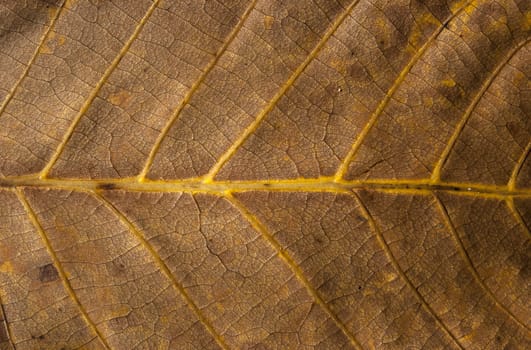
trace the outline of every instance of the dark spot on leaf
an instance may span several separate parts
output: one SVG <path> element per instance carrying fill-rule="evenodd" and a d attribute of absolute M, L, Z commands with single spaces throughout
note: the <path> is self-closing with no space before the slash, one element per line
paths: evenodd
<path fill-rule="evenodd" d="M 372 78 L 368 72 L 367 71 L 365 67 L 358 62 L 354 62 L 347 67 L 347 72 L 350 77 L 351 78 L 355 81 L 360 82 L 366 82 L 371 80 Z"/>
<path fill-rule="evenodd" d="M 39 268 L 39 280 L 44 283 L 45 283 L 57 280 L 59 277 L 57 270 L 54 265 L 50 263 Z"/>
<path fill-rule="evenodd" d="M 358 290 L 361 290 L 362 288 L 362 286 L 358 286 Z"/>
<path fill-rule="evenodd" d="M 97 189 L 102 190 L 112 190 L 117 188 L 116 184 L 112 183 L 101 183 L 97 185 Z"/>
<path fill-rule="evenodd" d="M 114 277 L 115 276 L 123 275 L 126 269 L 125 265 L 121 262 L 115 261 L 113 261 L 111 266 L 113 267 L 110 270 L 110 271 Z"/>

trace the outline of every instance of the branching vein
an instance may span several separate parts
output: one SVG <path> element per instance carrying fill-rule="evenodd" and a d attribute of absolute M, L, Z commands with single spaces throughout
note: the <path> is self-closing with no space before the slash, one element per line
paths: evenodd
<path fill-rule="evenodd" d="M 426 51 L 444 30 L 447 24 L 457 16 L 463 9 L 467 7 L 470 2 L 468 2 L 446 19 L 424 44 L 415 54 L 403 69 L 387 92 L 385 96 L 371 116 L 365 126 L 356 139 L 347 155 L 341 163 L 335 176 L 335 179 L 339 181 L 346 175 L 349 165 L 358 151 L 361 145 L 375 124 L 380 115 L 381 115 L 397 90 L 405 79 L 412 67 L 416 64 Z"/>
<path fill-rule="evenodd" d="M 225 164 L 236 152 L 239 148 L 258 127 L 266 115 L 273 109 L 276 104 L 302 73 L 323 47 L 329 39 L 336 31 L 351 12 L 359 0 L 356 0 L 351 3 L 336 20 L 302 63 L 282 86 L 276 94 L 261 111 L 254 120 L 230 147 L 225 152 L 212 167 L 208 173 L 204 178 L 204 182 L 211 182 Z"/>
<path fill-rule="evenodd" d="M 74 119 L 52 157 L 40 173 L 40 178 L 46 178 L 52 168 L 56 163 L 74 132 L 82 117 L 86 113 L 102 87 L 106 82 L 120 62 L 142 30 L 144 26 L 154 11 L 160 1 L 161 0 L 155 0 L 149 8 L 144 16 L 139 23 L 132 34 L 118 54 L 111 63 L 88 97 L 84 104 Z"/>
<path fill-rule="evenodd" d="M 186 290 L 178 281 L 172 273 L 169 268 L 153 247 L 144 237 L 124 214 L 115 207 L 112 203 L 102 196 L 97 193 L 93 194 L 124 224 L 140 243 L 149 253 L 153 257 L 154 261 L 165 275 L 170 281 L 174 287 L 197 317 L 218 344 L 223 349 L 229 349 L 223 338 L 213 327 L 209 320 L 205 317 L 200 309 L 191 298 Z"/>
<path fill-rule="evenodd" d="M 531 147 L 531 140 L 527 145 L 525 149 L 516 163 L 514 167 L 507 185 L 507 188 L 511 191 L 515 191 L 518 176 L 526 160 L 530 153 Z M 523 229 L 528 239 L 531 238 L 531 233 L 529 228 L 523 219 L 515 205 L 512 197 L 506 198 L 506 203 L 509 209 L 517 221 Z"/>
<path fill-rule="evenodd" d="M 525 234 L 527 239 L 531 239 L 531 233 L 529 228 L 526 223 L 523 219 L 520 213 L 516 207 L 514 203 L 514 199 L 510 197 L 509 197 L 507 198 L 506 199 L 506 204 L 516 221 L 518 222 Z"/>
<path fill-rule="evenodd" d="M 477 105 L 494 80 L 509 61 L 528 41 L 524 41 L 511 50 L 492 72 L 488 78 L 484 82 L 480 89 L 471 102 L 460 120 L 454 132 L 451 136 L 436 165 L 432 173 L 431 180 L 435 182 L 439 181 L 441 177 L 441 172 L 442 168 L 446 162 L 450 153 L 454 146 L 459 136 L 464 128 L 472 113 L 475 109 Z"/>
<path fill-rule="evenodd" d="M 370 225 L 375 233 L 378 240 L 388 258 L 391 262 L 396 272 L 398 272 L 402 279 L 420 302 L 424 308 L 434 319 L 438 325 L 453 341 L 459 348 L 464 349 L 454 334 L 452 334 L 445 324 L 442 321 L 435 312 L 428 304 L 409 279 L 398 263 L 379 228 L 374 219 L 359 196 L 355 193 L 352 194 L 356 199 L 364 216 L 368 219 Z"/>
<path fill-rule="evenodd" d="M 521 327 L 529 331 L 529 328 L 523 323 L 508 309 L 503 305 L 485 284 L 479 275 L 468 254 L 454 226 L 444 205 L 436 195 L 433 195 L 437 206 L 441 214 L 443 220 L 448 230 L 451 234 L 455 242 L 457 248 L 463 260 L 471 272 L 477 283 L 494 302 L 498 308 L 506 314 L 516 323 Z"/>
<path fill-rule="evenodd" d="M 199 78 L 192 86 L 181 102 L 172 114 L 170 118 L 158 136 L 142 170 L 138 177 L 138 181 L 143 181 L 148 173 L 162 142 L 184 108 L 188 103 L 206 77 L 215 66 L 228 47 L 240 31 L 249 15 L 254 8 L 257 0 L 253 0 L 233 30 L 229 35 L 222 47 L 208 65 Z"/>
<path fill-rule="evenodd" d="M 88 326 L 99 339 L 102 344 L 109 350 L 111 349 L 105 338 L 101 333 L 94 322 L 90 318 L 85 308 L 80 302 L 71 285 L 55 251 L 52 246 L 43 228 L 38 220 L 36 215 L 32 208 L 29 204 L 22 190 L 18 189 L 16 192 L 20 202 L 21 202 L 25 209 L 29 218 L 42 240 L 57 270 L 65 289 L 70 297 L 77 306 L 80 312 L 82 317 Z"/>
<path fill-rule="evenodd" d="M 531 148 L 531 140 L 527 145 L 514 167 L 509 180 L 507 186 L 510 190 L 514 190 L 516 187 L 517 179 L 521 169 L 530 152 Z"/>
<path fill-rule="evenodd" d="M 49 24 L 48 28 L 42 36 L 38 46 L 34 52 L 31 58 L 23 72 L 21 76 L 12 88 L 0 106 L 0 116 L 2 115 L 7 106 L 10 102 L 15 94 L 18 88 L 22 82 L 28 74 L 30 69 L 35 61 L 43 46 L 45 44 L 53 30 L 56 22 L 64 10 L 64 3 L 67 1 L 64 1 L 60 8 L 56 10 L 55 14 Z"/>
<path fill-rule="evenodd" d="M 299 281 L 302 283 L 309 293 L 317 303 L 332 319 L 350 341 L 354 347 L 360 350 L 363 348 L 352 333 L 330 308 L 326 302 L 313 287 L 308 279 L 304 275 L 302 270 L 288 253 L 282 247 L 280 243 L 271 235 L 263 224 L 240 202 L 229 193 L 225 197 L 231 202 L 233 206 L 237 208 L 245 219 L 252 225 L 255 230 L 260 233 L 265 240 L 270 243 L 276 251 L 278 255 L 289 267 L 293 272 Z"/>

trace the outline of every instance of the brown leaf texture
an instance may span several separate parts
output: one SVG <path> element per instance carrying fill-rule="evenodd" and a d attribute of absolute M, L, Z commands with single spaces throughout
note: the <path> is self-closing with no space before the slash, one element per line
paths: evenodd
<path fill-rule="evenodd" d="M 22 1 L 0 0 L 0 349 L 531 349 L 530 263 L 531 191 L 531 3 L 527 0 L 310 0 L 288 1 L 252 0 L 30 0 Z"/>

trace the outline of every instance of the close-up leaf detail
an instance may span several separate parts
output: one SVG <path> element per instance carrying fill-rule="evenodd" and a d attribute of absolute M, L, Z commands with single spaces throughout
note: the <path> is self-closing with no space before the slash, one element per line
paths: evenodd
<path fill-rule="evenodd" d="M 531 1 L 525 0 L 0 0 L 0 350 L 52 349 L 531 349 L 531 154 Z"/>

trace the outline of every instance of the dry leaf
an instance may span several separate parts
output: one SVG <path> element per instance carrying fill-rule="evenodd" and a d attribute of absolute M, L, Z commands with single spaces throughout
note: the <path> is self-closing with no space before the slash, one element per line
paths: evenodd
<path fill-rule="evenodd" d="M 1 0 L 0 11 L 0 349 L 421 349 L 531 349 L 530 327 L 531 123 L 531 3 L 527 0 L 444 1 L 440 0 L 311 0 L 289 1 L 251 0 L 160 1 L 138 0 Z"/>

